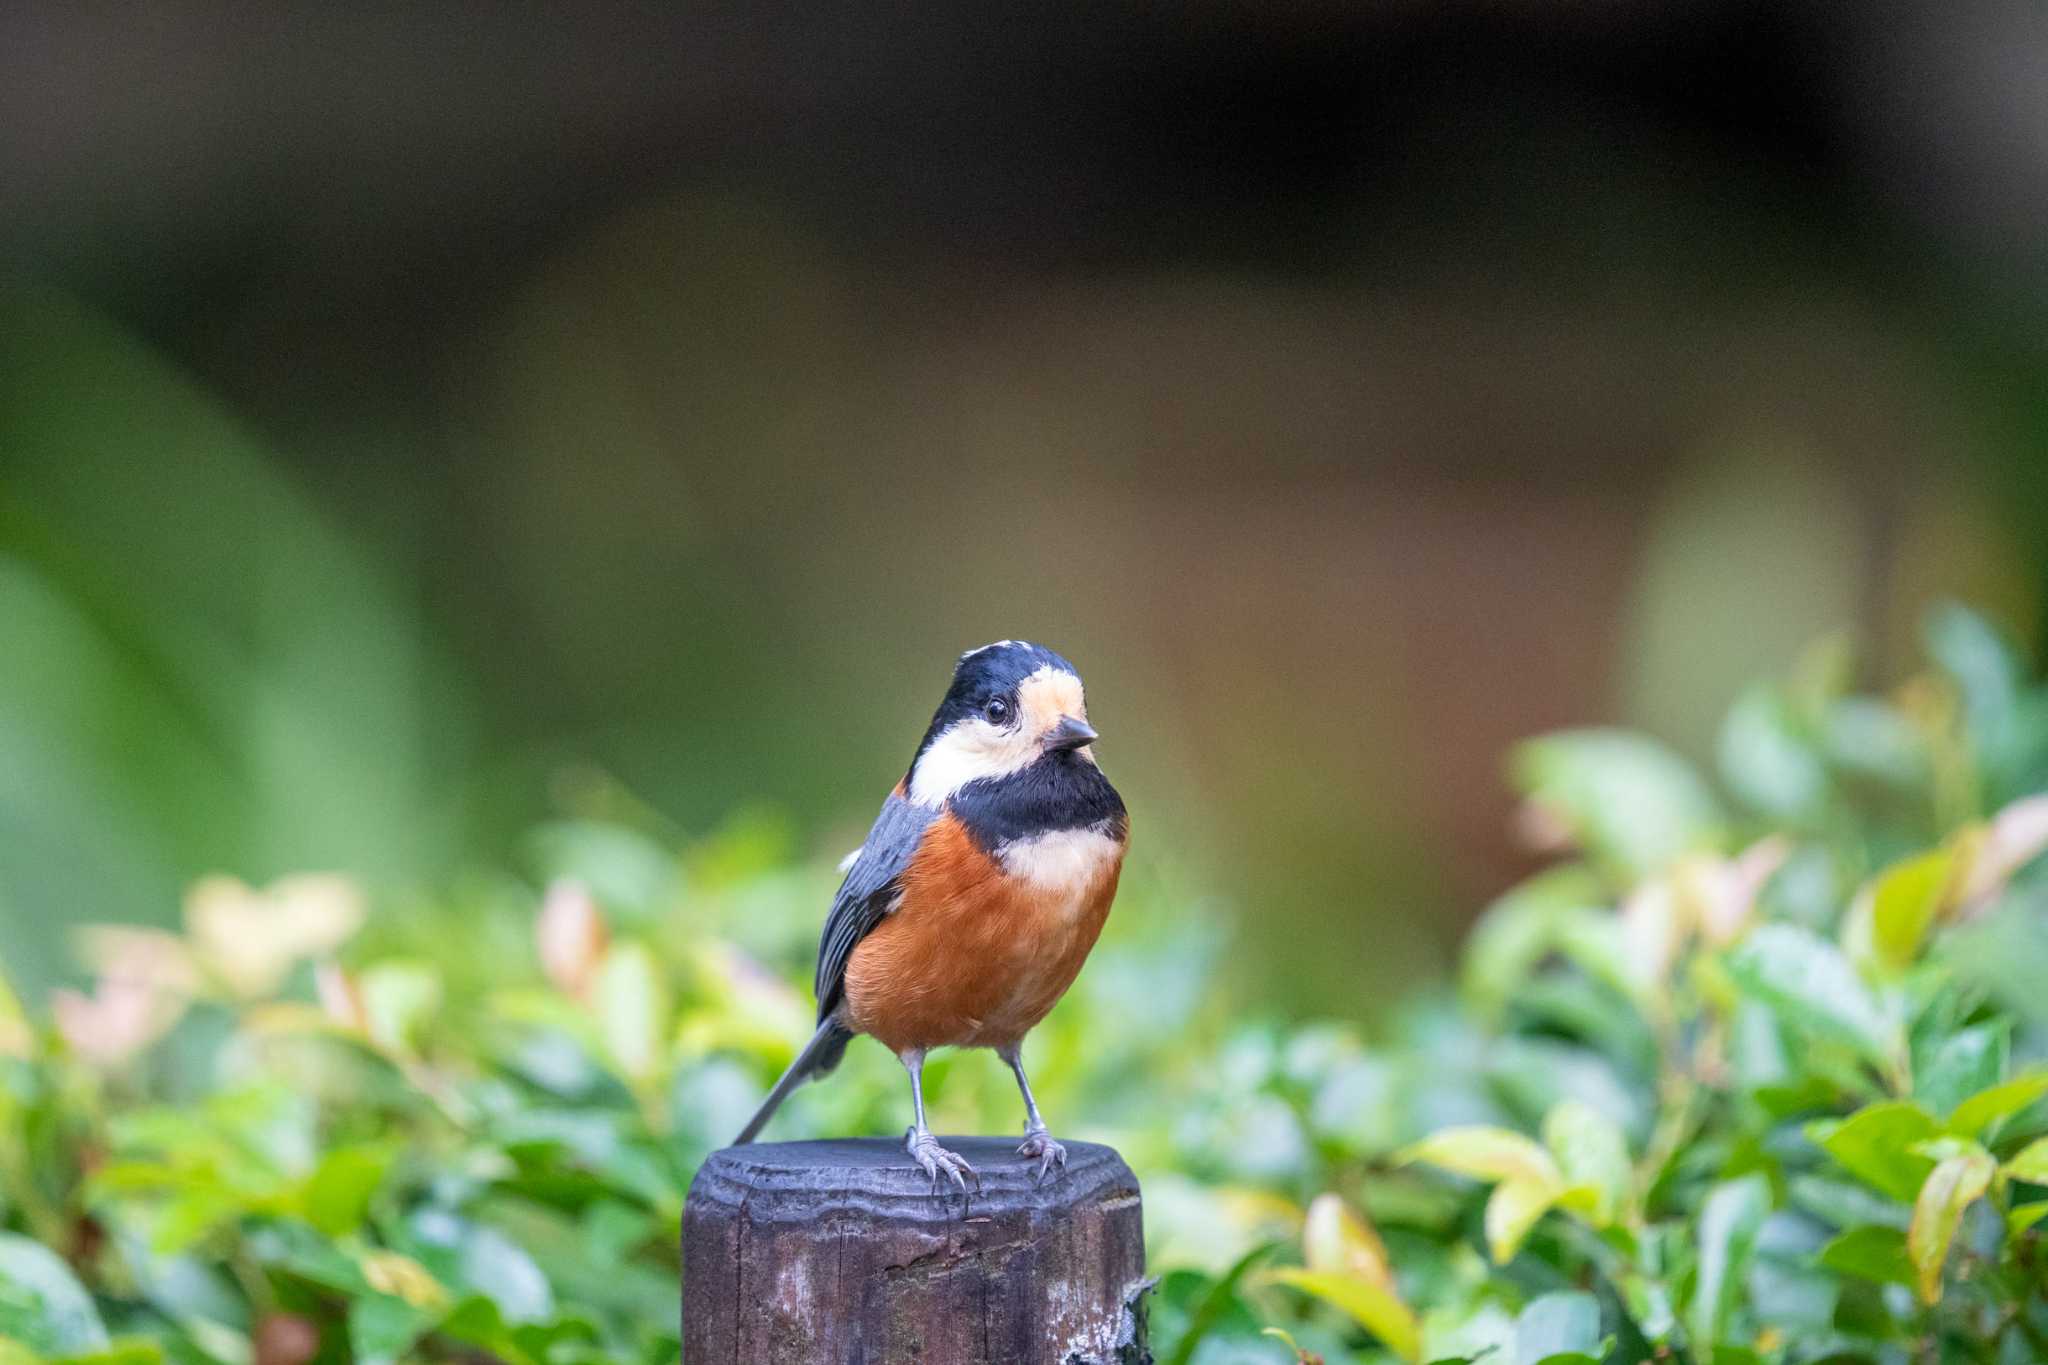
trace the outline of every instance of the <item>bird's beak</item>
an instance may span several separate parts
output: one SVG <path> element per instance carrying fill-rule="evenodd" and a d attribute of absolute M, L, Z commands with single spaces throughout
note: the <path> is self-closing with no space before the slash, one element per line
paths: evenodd
<path fill-rule="evenodd" d="M 1085 722 L 1070 716 L 1064 716 L 1046 737 L 1045 746 L 1048 751 L 1071 751 L 1087 745 L 1099 738 L 1098 732 Z"/>

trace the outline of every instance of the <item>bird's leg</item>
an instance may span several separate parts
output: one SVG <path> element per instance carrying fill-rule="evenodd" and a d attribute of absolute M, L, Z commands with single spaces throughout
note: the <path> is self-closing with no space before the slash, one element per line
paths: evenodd
<path fill-rule="evenodd" d="M 924 1049 L 908 1049 L 898 1055 L 909 1074 L 913 1097 L 914 1123 L 906 1135 L 906 1149 L 932 1181 L 932 1189 L 936 1192 L 942 1170 L 965 1192 L 968 1177 L 972 1177 L 979 1189 L 978 1175 L 964 1159 L 940 1145 L 927 1126 L 922 1090 L 921 1072 L 925 1057 Z"/>
<path fill-rule="evenodd" d="M 1064 1168 L 1067 1159 L 1064 1146 L 1052 1138 L 1035 1102 L 1021 1059 L 1021 1043 L 997 1050 L 1013 1071 L 1025 1105 L 1027 1117 L 1024 1140 L 1018 1149 L 1019 1154 L 1027 1158 L 1038 1158 L 1039 1164 L 1036 1180 L 1042 1180 L 1054 1165 Z"/>

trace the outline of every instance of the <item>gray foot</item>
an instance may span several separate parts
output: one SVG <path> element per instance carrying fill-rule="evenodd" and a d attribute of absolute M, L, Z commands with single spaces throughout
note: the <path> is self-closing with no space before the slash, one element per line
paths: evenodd
<path fill-rule="evenodd" d="M 1019 1155 L 1027 1159 L 1037 1158 L 1039 1165 L 1034 1181 L 1042 1182 L 1048 1173 L 1056 1166 L 1063 1170 L 1067 1159 L 1066 1151 L 1063 1145 L 1052 1138 L 1048 1130 L 1043 1127 L 1027 1130 L 1025 1138 L 1017 1150 Z"/>
<path fill-rule="evenodd" d="M 906 1134 L 906 1149 L 931 1179 L 934 1193 L 938 1189 L 941 1172 L 950 1177 L 964 1193 L 969 1178 L 974 1179 L 975 1189 L 979 1189 L 978 1175 L 965 1159 L 940 1145 L 931 1132 L 913 1127 Z"/>

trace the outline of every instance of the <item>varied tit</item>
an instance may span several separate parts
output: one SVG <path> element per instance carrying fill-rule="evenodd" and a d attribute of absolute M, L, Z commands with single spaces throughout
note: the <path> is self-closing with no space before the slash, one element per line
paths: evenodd
<path fill-rule="evenodd" d="M 1021 1041 L 1070 987 L 1097 938 L 1116 891 L 1129 826 L 1124 803 L 1096 764 L 1081 680 L 1065 658 L 1036 644 L 1006 640 L 965 653 L 904 778 L 888 796 L 866 840 L 850 859 L 822 933 L 816 970 L 819 1028 L 736 1140 L 749 1143 L 796 1085 L 835 1068 L 852 1036 L 869 1033 L 895 1052 L 909 1073 L 914 1118 L 905 1147 L 936 1185 L 942 1172 L 964 1188 L 972 1167 L 938 1143 L 926 1124 L 920 1072 L 929 1049 L 944 1046 L 993 1048 L 1014 1072 L 1027 1116 L 1020 1156 L 1038 1162 L 1037 1179 L 1066 1158 L 1038 1112 L 1022 1063 Z"/>

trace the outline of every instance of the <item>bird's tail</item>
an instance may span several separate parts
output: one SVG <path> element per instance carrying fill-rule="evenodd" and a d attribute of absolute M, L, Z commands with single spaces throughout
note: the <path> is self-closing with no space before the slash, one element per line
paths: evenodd
<path fill-rule="evenodd" d="M 839 1063 L 853 1034 L 833 1018 L 828 1017 L 779 1079 L 760 1107 L 733 1142 L 735 1146 L 751 1143 L 790 1093 L 809 1078 L 831 1072 Z"/>

